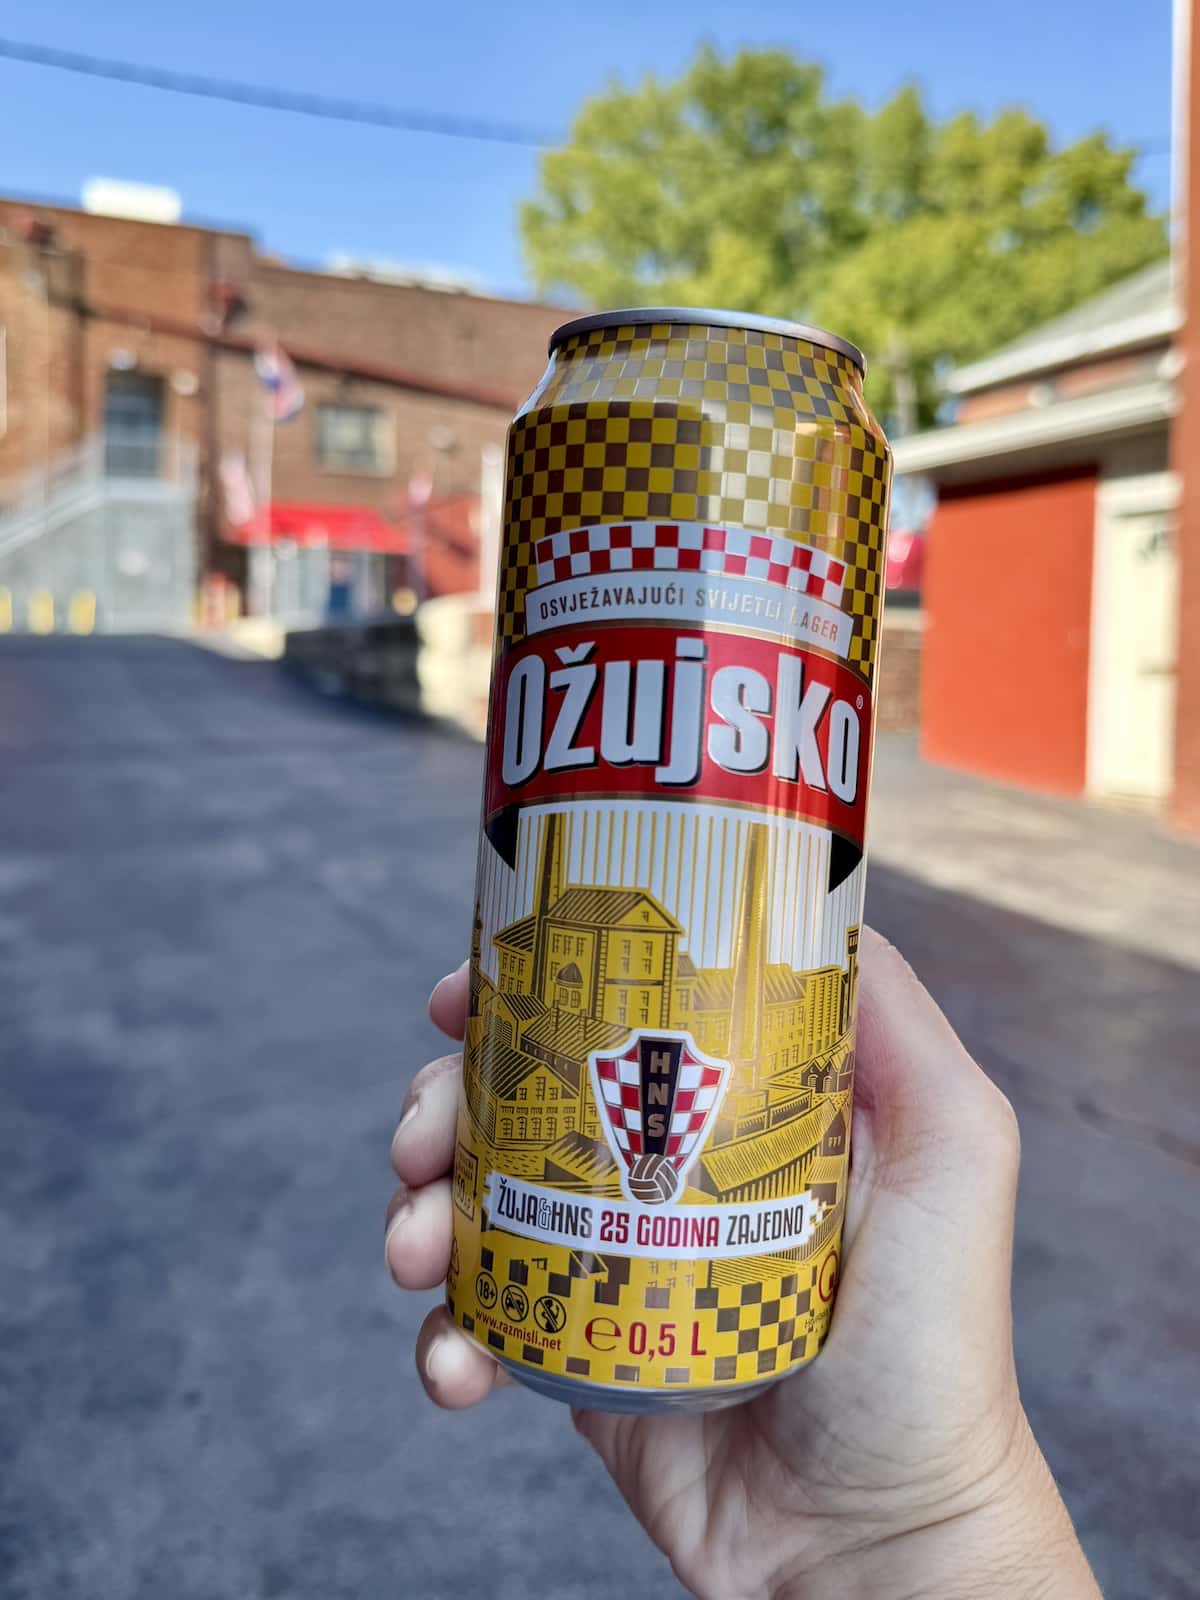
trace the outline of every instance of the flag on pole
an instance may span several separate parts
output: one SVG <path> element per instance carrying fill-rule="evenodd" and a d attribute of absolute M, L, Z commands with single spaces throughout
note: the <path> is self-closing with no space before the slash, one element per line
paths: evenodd
<path fill-rule="evenodd" d="M 410 478 L 407 487 L 408 504 L 410 508 L 425 508 L 431 500 L 433 489 L 433 476 L 426 470 L 417 469 Z"/>
<path fill-rule="evenodd" d="M 293 364 L 281 346 L 277 343 L 270 346 L 260 346 L 254 357 L 255 372 L 267 395 L 268 414 L 274 423 L 286 423 L 299 415 L 305 405 L 305 396 Z"/>
<path fill-rule="evenodd" d="M 226 518 L 232 527 L 241 527 L 252 521 L 256 510 L 256 499 L 245 453 L 235 450 L 227 450 L 222 456 L 220 462 L 220 474 Z"/>

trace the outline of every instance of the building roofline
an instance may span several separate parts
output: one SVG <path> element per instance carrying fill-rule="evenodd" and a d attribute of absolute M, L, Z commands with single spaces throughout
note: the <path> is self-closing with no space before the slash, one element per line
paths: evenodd
<path fill-rule="evenodd" d="M 1058 444 L 1131 432 L 1170 419 L 1177 406 L 1175 385 L 1168 379 L 1162 378 L 980 421 L 930 430 L 893 442 L 896 473 L 936 473 L 937 469 Z"/>
<path fill-rule="evenodd" d="M 367 275 L 323 269 L 308 263 L 294 264 L 256 251 L 255 270 L 290 274 L 379 290 L 418 290 L 453 301 L 467 300 L 543 312 L 569 319 L 580 314 L 575 308 L 539 301 L 452 287 L 441 287 L 415 278 L 411 281 L 392 281 Z"/>
<path fill-rule="evenodd" d="M 410 282 L 393 282 L 363 274 L 331 271 L 308 262 L 294 263 L 276 256 L 249 226 L 193 217 L 185 213 L 179 221 L 170 223 L 89 210 L 79 203 L 60 198 L 6 191 L 0 194 L 0 202 L 96 219 L 104 222 L 155 227 L 247 239 L 254 249 L 254 271 L 268 271 L 365 286 L 369 288 L 401 290 L 415 289 L 457 300 L 470 300 L 492 305 L 515 306 L 558 316 L 565 321 L 583 315 L 577 307 L 495 293 L 484 293 L 466 289 L 439 287 L 416 278 Z"/>
<path fill-rule="evenodd" d="M 0 203 L 22 206 L 95 219 L 102 222 L 161 228 L 165 230 L 186 231 L 248 239 L 257 248 L 257 236 L 248 226 L 192 217 L 186 214 L 175 222 L 166 222 L 155 219 L 132 217 L 107 212 L 91 211 L 79 203 L 62 199 L 18 192 L 5 191 L 0 194 Z"/>
<path fill-rule="evenodd" d="M 1054 336 L 1023 344 L 1020 348 L 1000 352 L 955 370 L 943 385 L 950 394 L 966 395 L 1023 377 L 1028 377 L 1097 356 L 1113 354 L 1166 341 L 1182 326 L 1182 313 L 1175 304 L 1167 305 L 1096 328 Z"/>
<path fill-rule="evenodd" d="M 287 341 L 283 346 L 294 365 L 379 383 L 395 388 L 499 411 L 509 416 L 515 413 L 523 399 L 489 390 L 447 383 L 384 364 L 365 361 Z M 261 342 L 250 336 L 228 331 L 210 331 L 198 324 L 141 311 L 91 304 L 83 308 L 84 314 L 95 319 L 165 335 L 200 341 L 222 349 L 253 356 Z"/>

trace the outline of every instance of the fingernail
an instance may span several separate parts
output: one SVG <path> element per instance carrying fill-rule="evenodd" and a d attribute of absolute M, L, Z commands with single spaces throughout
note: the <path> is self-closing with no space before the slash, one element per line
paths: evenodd
<path fill-rule="evenodd" d="M 430 994 L 430 1005 L 436 996 L 445 983 L 459 976 L 469 965 L 469 961 L 465 961 L 455 969 L 438 980 Z"/>
<path fill-rule="evenodd" d="M 453 974 L 446 974 L 436 982 L 429 996 L 429 1004 L 432 1004 L 441 988 Z"/>
<path fill-rule="evenodd" d="M 393 1135 L 390 1151 L 393 1168 L 397 1167 L 396 1147 L 401 1141 L 401 1136 L 407 1127 L 416 1117 L 420 1109 L 420 1102 L 418 1098 L 405 1111 Z"/>
<path fill-rule="evenodd" d="M 435 1339 L 426 1356 L 426 1375 L 434 1385 L 442 1387 L 452 1380 L 454 1371 L 458 1364 L 458 1352 L 456 1348 L 456 1339 L 446 1334 Z"/>
<path fill-rule="evenodd" d="M 385 1260 L 390 1265 L 390 1251 L 393 1239 L 399 1230 L 406 1225 L 412 1213 L 413 1208 L 411 1200 L 405 1200 L 393 1215 L 388 1224 L 385 1235 Z"/>

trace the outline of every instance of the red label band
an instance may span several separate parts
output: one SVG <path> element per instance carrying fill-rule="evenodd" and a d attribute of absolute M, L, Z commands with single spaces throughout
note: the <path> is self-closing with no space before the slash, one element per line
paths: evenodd
<path fill-rule="evenodd" d="M 869 694 L 860 677 L 839 663 L 802 649 L 747 635 L 643 626 L 595 628 L 571 628 L 528 640 L 502 660 L 497 669 L 487 770 L 485 812 L 488 819 L 515 806 L 590 795 L 723 801 L 803 816 L 862 846 L 871 741 Z"/>

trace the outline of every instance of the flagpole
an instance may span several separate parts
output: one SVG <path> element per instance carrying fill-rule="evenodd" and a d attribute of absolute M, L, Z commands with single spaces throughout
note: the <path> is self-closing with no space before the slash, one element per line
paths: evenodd
<path fill-rule="evenodd" d="M 251 475 L 258 507 L 264 524 L 265 545 L 256 544 L 251 548 L 255 571 L 252 589 L 263 614 L 270 616 L 274 593 L 274 556 L 271 508 L 273 489 L 273 468 L 275 421 L 274 395 L 269 391 L 261 392 L 251 418 Z"/>
<path fill-rule="evenodd" d="M 269 418 L 266 438 L 265 459 L 265 495 L 264 499 L 267 515 L 268 539 L 268 566 L 267 611 L 268 617 L 274 613 L 276 598 L 276 554 L 274 538 L 272 509 L 274 448 L 276 424 L 276 407 L 272 395 L 268 408 Z"/>
<path fill-rule="evenodd" d="M 288 356 L 272 331 L 269 342 L 259 345 L 254 361 L 256 375 L 266 392 L 263 409 L 258 415 L 257 427 L 252 414 L 251 429 L 252 473 L 261 506 L 265 509 L 266 531 L 266 548 L 256 547 L 256 552 L 263 558 L 256 567 L 265 591 L 265 613 L 272 615 L 277 599 L 276 588 L 277 570 L 272 511 L 275 430 L 279 421 L 289 421 L 304 408 L 304 394 Z"/>
<path fill-rule="evenodd" d="M 408 581 L 419 605 L 428 598 L 427 562 L 428 547 L 427 510 L 433 491 L 433 475 L 431 471 L 417 471 L 410 477 L 407 493 L 407 523 L 409 534 Z"/>
<path fill-rule="evenodd" d="M 268 422 L 265 448 L 263 500 L 268 512 L 268 526 L 273 538 L 273 527 L 270 520 L 270 510 L 273 497 L 273 467 L 276 424 L 275 406 L 273 402 L 268 404 Z"/>

